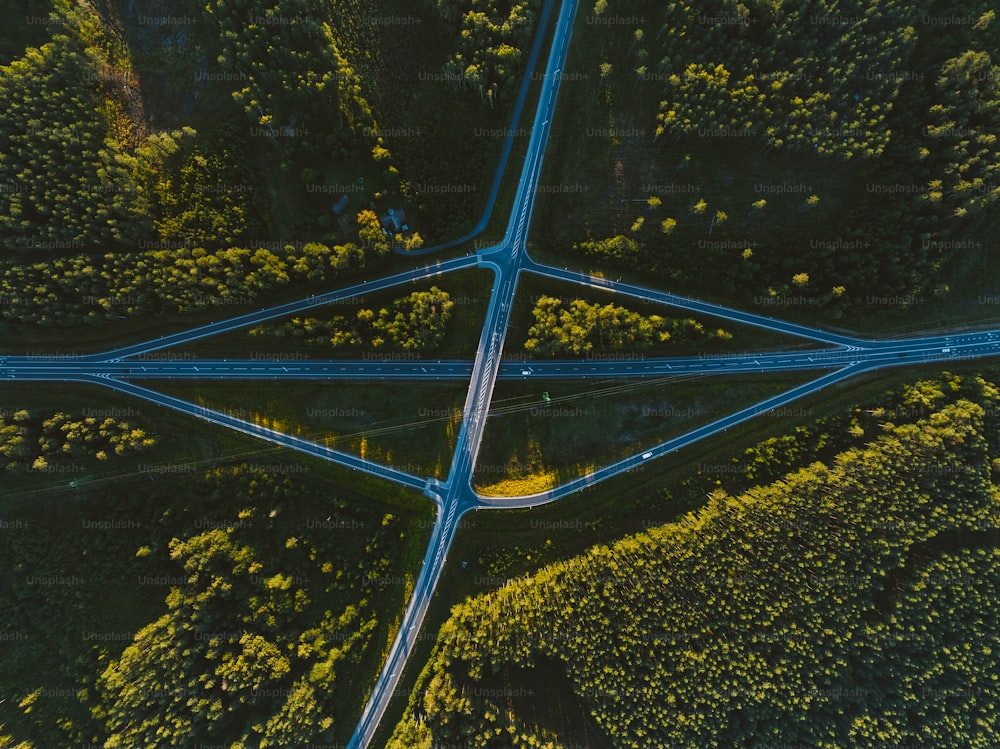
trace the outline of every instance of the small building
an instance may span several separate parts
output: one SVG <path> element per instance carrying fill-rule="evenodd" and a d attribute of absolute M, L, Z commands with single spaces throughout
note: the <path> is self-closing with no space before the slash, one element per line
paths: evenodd
<path fill-rule="evenodd" d="M 390 233 L 404 232 L 408 230 L 407 216 L 402 208 L 398 209 L 389 208 L 387 213 L 380 217 L 380 223 L 384 230 Z"/>
<path fill-rule="evenodd" d="M 349 204 L 349 199 L 346 195 L 342 195 L 331 205 L 331 209 L 335 215 L 340 216 L 345 212 Z"/>

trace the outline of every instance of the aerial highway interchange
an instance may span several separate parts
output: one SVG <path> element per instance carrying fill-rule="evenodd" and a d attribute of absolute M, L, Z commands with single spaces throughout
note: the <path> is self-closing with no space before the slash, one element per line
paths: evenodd
<path fill-rule="evenodd" d="M 688 446 L 693 443 L 866 371 L 931 362 L 944 363 L 995 356 L 1000 352 L 1000 329 L 871 341 L 775 319 L 577 271 L 539 263 L 529 258 L 526 241 L 578 0 L 562 0 L 557 14 L 538 104 L 511 214 L 503 238 L 494 245 L 391 275 L 101 353 L 72 356 L 0 356 L 0 381 L 73 382 L 97 385 L 421 491 L 437 504 L 437 518 L 423 564 L 397 635 L 349 746 L 356 749 L 369 746 L 403 673 L 444 566 L 461 516 L 476 509 L 529 507 L 556 500 Z M 654 378 L 813 370 L 815 379 L 550 490 L 527 497 L 484 497 L 473 490 L 472 479 L 497 380 L 568 380 L 576 378 Z M 469 381 L 468 390 L 450 469 L 445 480 L 421 477 L 155 391 L 142 383 L 164 379 L 287 380 L 358 380 Z M 168 349 L 355 297 L 477 267 L 493 272 L 493 285 L 475 360 L 401 360 L 390 357 L 355 360 L 260 360 L 171 357 Z M 656 303 L 801 339 L 802 347 L 783 351 L 661 358 L 535 360 L 502 353 L 521 273 L 602 290 L 620 298 Z M 483 219 L 467 236 L 411 254 L 424 255 L 467 243 L 484 229 L 504 171 L 500 165 Z M 555 3 L 545 3 L 527 70 L 535 67 Z M 529 88 L 527 79 L 515 107 L 514 122 L 518 122 Z M 502 161 L 510 156 L 512 138 L 508 136 Z"/>

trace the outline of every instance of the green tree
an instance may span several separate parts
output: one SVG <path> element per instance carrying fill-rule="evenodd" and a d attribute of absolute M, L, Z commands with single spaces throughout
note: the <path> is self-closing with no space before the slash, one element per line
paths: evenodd
<path fill-rule="evenodd" d="M 1000 642 L 1000 552 L 994 546 L 998 518 L 991 468 L 995 434 L 984 427 L 985 408 L 956 395 L 948 404 L 939 385 L 917 389 L 936 404 L 927 417 L 904 425 L 873 419 L 881 436 L 734 497 L 716 487 L 700 510 L 673 522 L 563 560 L 453 608 L 393 740 L 487 746 L 498 734 L 520 735 L 529 714 L 523 704 L 495 694 L 525 683 L 517 680 L 543 661 L 559 669 L 577 694 L 598 695 L 586 707 L 603 733 L 617 746 L 743 746 L 762 739 L 787 744 L 854 746 L 884 741 L 920 744 L 927 735 L 936 746 L 971 745 L 996 732 L 998 684 L 981 678 Z M 557 718 L 546 723 L 548 737 L 557 747 L 574 727 Z M 752 711 L 755 720 L 733 720 Z"/>
<path fill-rule="evenodd" d="M 135 161 L 112 136 L 95 70 L 103 63 L 94 49 L 86 47 L 72 31 L 77 11 L 67 8 L 70 34 L 56 34 L 40 48 L 28 48 L 23 57 L 0 69 L 0 183 L 6 187 L 0 191 L 0 241 L 6 249 L 36 255 L 56 250 L 91 250 L 135 239 L 142 225 L 132 180 Z"/>

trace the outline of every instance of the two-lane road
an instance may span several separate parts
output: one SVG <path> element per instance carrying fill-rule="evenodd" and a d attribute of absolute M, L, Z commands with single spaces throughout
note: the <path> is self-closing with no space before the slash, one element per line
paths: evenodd
<path fill-rule="evenodd" d="M 539 264 L 529 257 L 526 243 L 578 2 L 562 0 L 512 211 L 501 243 L 472 255 L 437 262 L 419 268 L 102 353 L 74 357 L 0 356 L 0 381 L 72 381 L 99 385 L 420 491 L 436 502 L 437 518 L 423 563 L 396 637 L 349 745 L 350 749 L 368 748 L 412 653 L 462 515 L 474 509 L 528 507 L 552 501 L 644 465 L 719 432 L 865 371 L 928 362 L 947 363 L 1000 355 L 1000 330 L 873 341 L 813 328 L 598 276 Z M 815 371 L 816 379 L 543 493 L 525 497 L 492 498 L 475 495 L 471 483 L 497 380 L 541 380 L 595 378 L 662 378 L 778 372 Z M 162 379 L 282 380 L 467 380 L 469 385 L 449 474 L 445 481 L 420 477 L 157 392 L 136 383 Z M 478 265 L 494 273 L 494 283 L 474 361 L 398 360 L 392 357 L 360 361 L 187 358 L 153 353 L 281 317 Z M 520 272 L 599 289 L 631 299 L 644 300 L 808 340 L 813 348 L 773 352 L 750 352 L 689 357 L 504 361 L 503 352 Z M 555 0 L 545 1 L 528 68 L 533 71 Z M 483 230 L 497 192 L 503 168 L 500 164 L 484 216 L 466 239 Z M 522 86 L 513 121 L 518 123 L 528 88 L 527 80 Z M 513 135 L 508 133 L 503 159 L 510 153 Z M 428 252 L 451 246 L 454 242 L 429 248 Z"/>
<path fill-rule="evenodd" d="M 266 356 L 253 359 L 131 359 L 96 362 L 70 357 L 8 357 L 0 360 L 0 378 L 23 380 L 56 380 L 84 375 L 130 380 L 184 379 L 267 380 L 386 380 L 467 381 L 474 376 L 480 383 L 476 399 L 466 404 L 468 416 L 481 411 L 489 385 L 486 370 L 496 364 L 496 380 L 555 380 L 585 378 L 659 378 L 669 376 L 798 371 L 833 369 L 857 362 L 889 366 L 979 358 L 1000 353 L 1000 330 L 875 341 L 855 340 L 857 346 L 771 352 L 718 353 L 684 357 L 643 357 L 534 360 L 497 360 L 503 342 L 500 331 L 506 323 L 502 300 L 491 306 L 488 340 L 480 341 L 486 355 L 472 362 L 460 360 L 398 360 L 391 355 L 364 360 L 285 360 Z M 510 289 L 502 286 L 500 292 L 509 293 Z"/>
<path fill-rule="evenodd" d="M 501 362 L 501 355 L 508 327 L 522 261 L 526 255 L 526 240 L 543 160 L 577 8 L 577 0 L 563 0 L 556 22 L 551 48 L 524 165 L 504 239 L 499 246 L 479 253 L 480 264 L 494 270 L 495 278 L 463 412 L 463 418 L 448 479 L 442 486 L 442 509 L 439 513 L 440 541 L 432 561 L 422 568 L 414 594 L 392 648 L 393 655 L 388 659 L 348 747 L 360 749 L 369 745 L 401 676 L 407 655 L 411 650 L 447 558 L 447 552 L 462 514 L 475 503 L 471 488 L 471 480 Z"/>

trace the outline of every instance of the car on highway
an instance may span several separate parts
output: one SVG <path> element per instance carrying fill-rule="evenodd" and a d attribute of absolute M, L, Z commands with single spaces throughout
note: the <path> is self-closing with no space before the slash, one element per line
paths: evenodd
<path fill-rule="evenodd" d="M 641 457 L 645 460 L 651 458 L 653 454 L 652 452 L 644 452 Z"/>
<path fill-rule="evenodd" d="M 532 374 L 532 370 L 530 368 L 526 368 L 521 370 L 521 375 L 524 376 L 528 376 Z"/>

